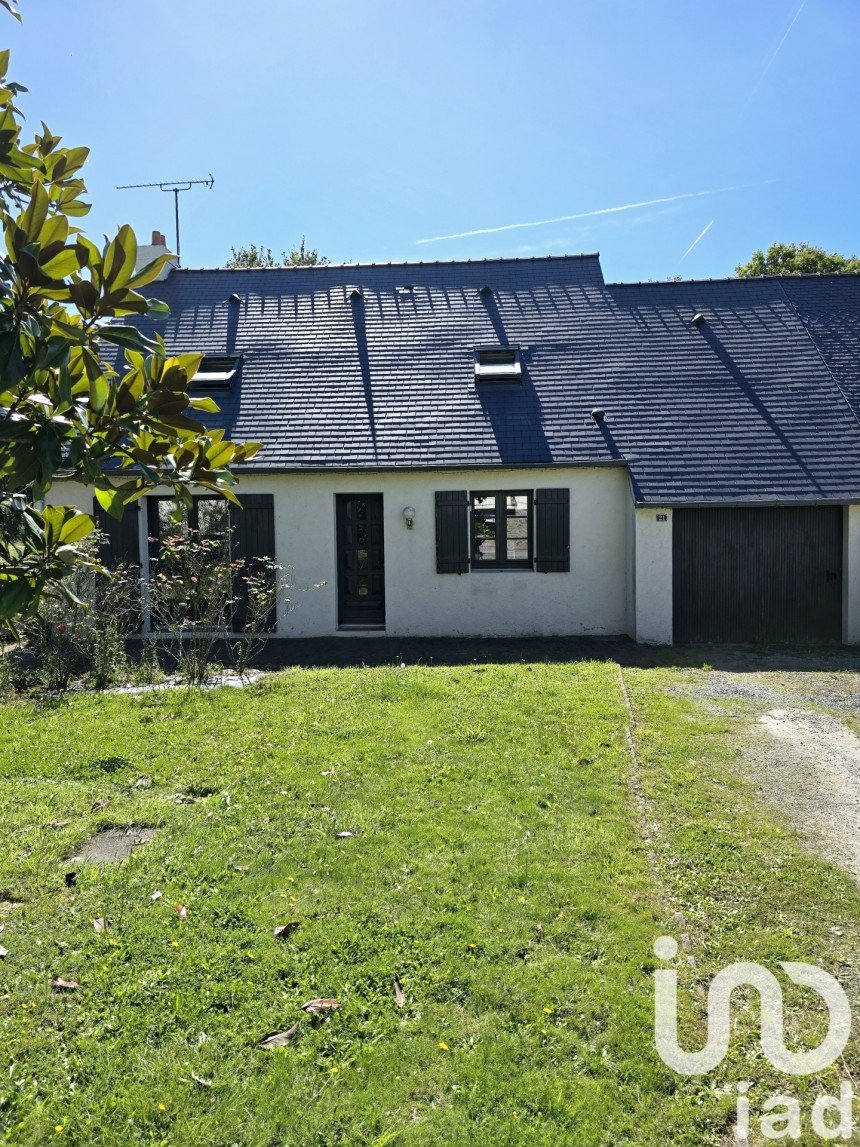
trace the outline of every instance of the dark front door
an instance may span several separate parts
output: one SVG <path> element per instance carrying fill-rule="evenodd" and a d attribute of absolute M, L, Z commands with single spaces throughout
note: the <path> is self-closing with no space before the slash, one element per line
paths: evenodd
<path fill-rule="evenodd" d="M 842 507 L 739 508 L 676 509 L 673 518 L 673 561 L 674 641 L 678 642 L 840 642 L 841 634 Z"/>
<path fill-rule="evenodd" d="M 337 495 L 337 548 L 339 624 L 343 626 L 359 626 L 378 627 L 385 623 L 383 523 L 383 500 L 381 494 Z"/>

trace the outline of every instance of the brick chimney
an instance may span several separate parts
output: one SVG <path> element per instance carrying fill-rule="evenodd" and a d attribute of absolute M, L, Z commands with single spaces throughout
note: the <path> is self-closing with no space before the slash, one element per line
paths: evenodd
<path fill-rule="evenodd" d="M 138 253 L 135 270 L 139 270 L 159 256 L 169 251 L 165 235 L 160 230 L 153 230 L 151 244 L 141 244 L 138 248 Z M 156 281 L 166 279 L 173 268 L 179 265 L 177 260 L 171 259 L 163 268 L 159 274 Z"/>

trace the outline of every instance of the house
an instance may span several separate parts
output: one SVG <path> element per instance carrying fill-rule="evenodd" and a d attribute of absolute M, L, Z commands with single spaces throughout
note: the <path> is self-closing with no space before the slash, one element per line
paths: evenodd
<path fill-rule="evenodd" d="M 261 439 L 266 447 L 240 475 L 244 512 L 233 517 L 240 552 L 270 554 L 293 571 L 295 606 L 277 616 L 277 635 L 307 637 L 374 632 L 400 636 L 632 635 L 637 641 L 860 641 L 860 277 L 852 275 L 607 285 L 597 255 L 546 258 L 229 270 L 172 269 L 151 291 L 170 305 L 170 317 L 155 325 L 171 350 L 206 354 L 195 385 L 220 403 L 218 422 L 235 439 Z M 111 531 L 116 552 L 145 565 L 163 506 L 152 497 Z M 55 496 L 92 508 L 89 491 L 69 487 Z"/>

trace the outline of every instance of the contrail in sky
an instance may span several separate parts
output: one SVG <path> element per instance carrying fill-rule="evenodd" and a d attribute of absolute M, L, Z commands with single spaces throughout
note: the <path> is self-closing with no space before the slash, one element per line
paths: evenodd
<path fill-rule="evenodd" d="M 716 221 L 712 219 L 694 240 L 686 250 L 679 261 L 680 262 L 684 260 L 687 256 L 698 244 L 713 225 L 713 223 Z"/>
<path fill-rule="evenodd" d="M 806 4 L 806 0 L 802 0 L 786 29 L 776 48 L 765 65 L 756 83 L 750 93 L 748 100 L 755 94 L 763 81 L 767 73 L 777 57 Z"/>
<path fill-rule="evenodd" d="M 714 195 L 743 189 L 748 187 L 761 186 L 761 184 L 745 184 L 690 193 L 686 193 L 584 212 L 535 221 L 522 222 L 493 227 L 477 229 L 415 240 L 416 244 L 426 244 L 448 240 L 512 231 L 518 229 L 532 228 L 565 222 L 620 213 L 647 207 Z M 766 183 L 775 182 L 767 179 Z"/>

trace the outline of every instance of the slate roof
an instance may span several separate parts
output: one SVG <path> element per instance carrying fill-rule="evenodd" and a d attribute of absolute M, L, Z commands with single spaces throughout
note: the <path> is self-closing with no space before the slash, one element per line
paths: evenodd
<path fill-rule="evenodd" d="M 170 316 L 156 325 L 171 350 L 242 354 L 241 376 L 215 420 L 238 439 L 261 439 L 266 446 L 250 468 L 267 470 L 477 467 L 600 463 L 628 465 L 637 503 L 860 501 L 860 276 L 837 276 L 605 285 L 597 255 L 518 260 L 358 265 L 252 270 L 175 270 L 151 291 L 170 305 Z M 523 364 L 522 385 L 474 384 L 474 348 L 487 344 L 519 345 Z M 589 416 L 593 407 L 606 409 L 602 425 Z M 698 310 L 707 320 L 697 328 L 689 320 Z"/>

